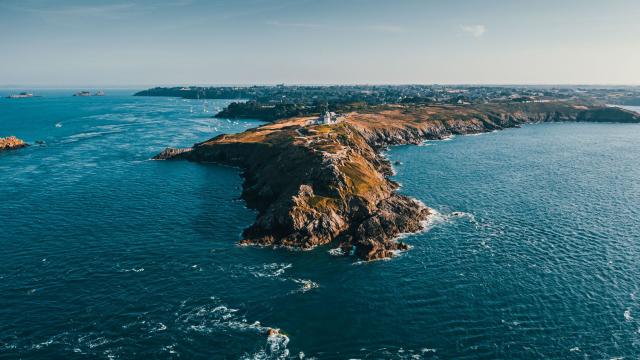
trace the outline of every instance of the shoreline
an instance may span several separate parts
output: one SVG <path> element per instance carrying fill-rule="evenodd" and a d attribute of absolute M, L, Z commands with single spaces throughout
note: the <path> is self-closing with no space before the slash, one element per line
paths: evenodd
<path fill-rule="evenodd" d="M 426 141 L 444 141 L 456 135 L 477 135 L 531 123 L 564 121 L 571 122 L 640 122 L 640 116 L 625 109 L 575 106 L 564 103 L 545 103 L 536 105 L 463 107 L 448 106 L 400 107 L 365 113 L 349 113 L 345 122 L 332 125 L 308 125 L 309 117 L 285 119 L 248 130 L 240 134 L 222 135 L 195 145 L 188 150 L 164 150 L 155 159 L 183 159 L 200 162 L 211 162 L 238 167 L 244 180 L 242 196 L 249 208 L 257 210 L 258 214 L 254 224 L 245 229 L 240 244 L 292 248 L 306 250 L 332 243 L 345 254 L 352 254 L 358 259 L 368 261 L 394 257 L 397 252 L 409 250 L 410 246 L 402 241 L 405 237 L 428 229 L 428 219 L 437 212 L 413 198 L 398 192 L 400 185 L 391 178 L 394 173 L 393 163 L 385 154 L 385 149 L 397 145 L 419 145 Z"/>

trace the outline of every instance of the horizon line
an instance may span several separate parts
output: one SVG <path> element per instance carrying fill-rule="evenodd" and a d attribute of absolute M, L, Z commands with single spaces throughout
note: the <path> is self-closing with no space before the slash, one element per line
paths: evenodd
<path fill-rule="evenodd" d="M 65 89 L 88 88 L 119 89 L 131 89 L 161 87 L 240 87 L 263 86 L 275 86 L 279 85 L 290 86 L 320 86 L 324 87 L 335 86 L 461 86 L 465 87 L 476 86 L 499 87 L 525 87 L 529 86 L 534 87 L 640 87 L 640 83 L 632 84 L 634 83 L 456 83 L 452 82 L 440 83 L 385 83 L 381 82 L 365 83 L 288 83 L 284 82 L 264 83 L 255 82 L 257 83 L 196 83 L 192 84 L 184 83 L 165 83 L 143 84 L 75 84 L 64 85 L 42 84 L 4 84 L 0 85 L 0 89 L 9 89 L 11 90 L 24 88 L 45 89 Z"/>

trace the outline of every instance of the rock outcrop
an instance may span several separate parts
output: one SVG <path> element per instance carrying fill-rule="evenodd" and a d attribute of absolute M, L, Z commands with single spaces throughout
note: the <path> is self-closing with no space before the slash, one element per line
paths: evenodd
<path fill-rule="evenodd" d="M 22 148 L 27 146 L 29 145 L 22 140 L 14 136 L 9 136 L 4 138 L 0 138 L 0 151 L 8 150 L 12 150 Z"/>
<path fill-rule="evenodd" d="M 174 158 L 179 155 L 186 152 L 191 151 L 191 148 L 175 148 L 167 147 L 161 152 L 153 157 L 152 156 L 152 160 L 164 160 Z"/>
<path fill-rule="evenodd" d="M 243 168 L 244 183 L 242 196 L 248 206 L 258 211 L 256 222 L 244 231 L 240 243 L 267 246 L 282 246 L 305 249 L 334 242 L 346 254 L 351 254 L 365 260 L 388 258 L 398 251 L 407 250 L 409 246 L 397 238 L 401 233 L 412 233 L 422 230 L 431 211 L 419 202 L 396 192 L 398 185 L 389 178 L 393 170 L 390 163 L 380 153 L 387 145 L 416 144 L 429 139 L 441 139 L 451 135 L 477 133 L 518 126 L 525 123 L 559 121 L 613 121 L 640 122 L 640 116 L 617 108 L 589 107 L 559 102 L 558 103 L 492 104 L 473 106 L 386 106 L 383 110 L 348 114 L 342 122 L 332 125 L 310 125 L 312 118 L 290 118 L 233 135 L 221 135 L 187 149 L 168 149 L 157 155 L 156 159 L 185 159 L 193 161 L 222 163 Z"/>

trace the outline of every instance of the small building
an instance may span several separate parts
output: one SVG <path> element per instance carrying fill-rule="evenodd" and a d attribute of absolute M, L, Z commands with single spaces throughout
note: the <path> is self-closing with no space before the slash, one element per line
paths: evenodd
<path fill-rule="evenodd" d="M 318 118 L 317 123 L 326 125 L 335 124 L 337 121 L 337 116 L 335 112 L 332 112 L 326 111 L 323 115 Z"/>
<path fill-rule="evenodd" d="M 333 125 L 345 120 L 345 115 L 332 112 L 326 111 L 318 117 L 314 119 L 307 120 L 305 124 L 308 125 Z"/>

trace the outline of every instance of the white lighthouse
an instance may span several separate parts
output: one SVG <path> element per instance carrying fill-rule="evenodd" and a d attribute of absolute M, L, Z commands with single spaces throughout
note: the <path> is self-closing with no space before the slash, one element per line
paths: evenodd
<path fill-rule="evenodd" d="M 333 112 L 326 111 L 323 115 L 319 117 L 318 122 L 320 124 L 327 124 L 325 125 L 333 124 L 337 123 L 338 118 L 337 117 L 337 113 Z"/>
<path fill-rule="evenodd" d="M 323 116 L 322 123 L 325 124 L 332 124 L 332 114 L 328 111 L 327 110 Z"/>

